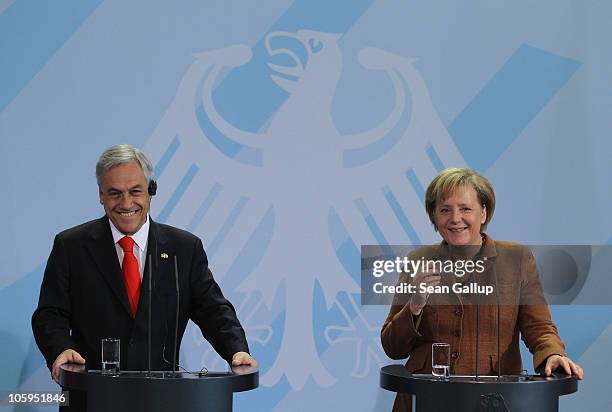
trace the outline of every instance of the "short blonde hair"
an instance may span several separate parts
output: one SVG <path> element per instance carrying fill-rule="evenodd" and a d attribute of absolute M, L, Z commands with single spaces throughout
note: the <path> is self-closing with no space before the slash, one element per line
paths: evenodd
<path fill-rule="evenodd" d="M 425 207 L 431 221 L 437 231 L 435 219 L 435 212 L 438 202 L 447 198 L 459 188 L 467 186 L 473 187 L 481 204 L 486 208 L 486 219 L 482 227 L 484 231 L 493 216 L 495 208 L 495 194 L 492 186 L 488 179 L 472 169 L 466 168 L 447 168 L 440 172 L 431 182 L 426 190 L 425 199 Z"/>

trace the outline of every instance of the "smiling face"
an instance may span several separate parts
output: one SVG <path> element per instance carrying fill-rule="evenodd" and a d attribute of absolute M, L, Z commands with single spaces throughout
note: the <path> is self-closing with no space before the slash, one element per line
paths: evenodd
<path fill-rule="evenodd" d="M 475 189 L 470 185 L 468 186 L 460 186 L 455 190 L 446 198 L 439 201 L 435 208 L 435 221 L 437 229 L 443 238 L 448 244 L 453 246 L 468 245 L 479 245 L 482 243 L 481 232 L 481 227 L 485 223 L 487 215 L 487 210 L 479 201 Z"/>
<path fill-rule="evenodd" d="M 138 231 L 146 221 L 150 204 L 150 196 L 147 191 L 148 184 L 143 171 L 138 161 L 135 160 L 112 167 L 106 171 L 102 176 L 99 194 L 100 202 L 103 206 L 108 217 L 119 231 L 126 235 L 132 235 Z"/>

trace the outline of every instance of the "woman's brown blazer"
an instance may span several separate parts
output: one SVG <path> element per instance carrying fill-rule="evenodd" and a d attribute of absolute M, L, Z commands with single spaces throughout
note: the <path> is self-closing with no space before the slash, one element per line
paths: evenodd
<path fill-rule="evenodd" d="M 476 309 L 479 308 L 479 352 L 478 373 L 484 375 L 494 375 L 498 374 L 497 341 L 497 297 L 489 296 L 484 304 L 474 305 L 465 297 L 453 293 L 442 301 L 432 294 L 418 318 L 412 315 L 408 305 L 398 304 L 402 300 L 397 295 L 381 330 L 381 341 L 386 354 L 393 359 L 403 359 L 409 357 L 405 367 L 412 373 L 431 373 L 431 344 L 435 342 L 445 342 L 451 345 L 451 374 L 475 374 L 476 350 Z M 462 280 L 467 283 L 476 279 L 477 283 L 497 284 L 499 293 L 500 327 L 500 353 L 502 374 L 519 374 L 522 368 L 519 346 L 519 334 L 532 354 L 534 369 L 538 370 L 549 356 L 554 354 L 565 355 L 564 346 L 552 321 L 549 310 L 543 295 L 534 257 L 527 247 L 515 243 L 494 241 L 484 234 L 483 246 L 478 256 L 486 259 L 485 272 Z M 411 395 L 398 394 L 392 411 L 411 411 Z M 427 248 L 427 253 L 439 254 L 443 244 Z M 453 275 L 443 275 L 443 282 L 457 282 Z M 411 280 L 406 274 L 402 274 L 399 282 Z"/>

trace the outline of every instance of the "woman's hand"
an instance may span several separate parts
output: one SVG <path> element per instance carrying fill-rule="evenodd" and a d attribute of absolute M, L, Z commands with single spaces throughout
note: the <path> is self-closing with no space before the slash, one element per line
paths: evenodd
<path fill-rule="evenodd" d="M 553 371 L 561 367 L 568 375 L 575 375 L 578 379 L 582 380 L 584 376 L 584 371 L 579 365 L 575 363 L 569 358 L 565 356 L 556 355 L 552 355 L 547 358 L 545 367 L 544 372 L 545 376 L 551 376 Z"/>
<path fill-rule="evenodd" d="M 441 281 L 441 275 L 436 273 L 420 272 L 416 274 L 411 283 L 416 286 L 416 291 L 412 295 L 409 303 L 410 311 L 414 316 L 418 316 L 421 312 L 427 301 L 429 293 L 421 291 L 422 287 L 426 288 L 439 285 Z"/>

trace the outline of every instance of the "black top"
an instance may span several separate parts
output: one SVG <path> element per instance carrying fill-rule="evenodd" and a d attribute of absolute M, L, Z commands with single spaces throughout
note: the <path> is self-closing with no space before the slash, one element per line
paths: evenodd
<path fill-rule="evenodd" d="M 427 393 L 433 390 L 438 391 L 444 391 L 445 396 L 453 396 L 451 392 L 464 393 L 474 390 L 480 392 L 484 391 L 515 390 L 524 390 L 528 387 L 532 390 L 546 390 L 550 395 L 559 396 L 577 392 L 577 381 L 576 377 L 563 374 L 555 374 L 550 377 L 538 375 L 519 375 L 503 376 L 498 380 L 497 376 L 480 376 L 477 382 L 473 376 L 452 376 L 448 379 L 442 379 L 429 374 L 412 374 L 402 365 L 396 365 L 383 366 L 380 373 L 380 386 L 385 389 L 396 392 L 413 394 L 417 395 Z"/>
<path fill-rule="evenodd" d="M 147 260 L 143 276 L 138 309 L 135 318 L 132 317 L 127 295 L 107 216 L 64 231 L 57 235 L 45 270 L 38 306 L 32 317 L 32 325 L 35 339 L 50 368 L 59 353 L 67 349 L 74 349 L 82 355 L 92 369 L 100 369 L 101 338 L 121 338 L 121 370 L 148 370 L 147 354 L 149 270 L 152 272 L 151 314 L 152 322 L 152 370 L 172 370 L 177 301 L 174 262 L 174 255 L 178 260 L 179 300 L 178 340 L 179 344 L 189 319 L 193 320 L 200 328 L 204 336 L 228 363 L 233 354 L 240 351 L 249 352 L 246 337 L 231 303 L 225 299 L 208 266 L 208 262 L 200 239 L 192 234 L 176 228 L 151 221 L 148 238 L 147 254 L 153 258 L 151 268 Z"/>

